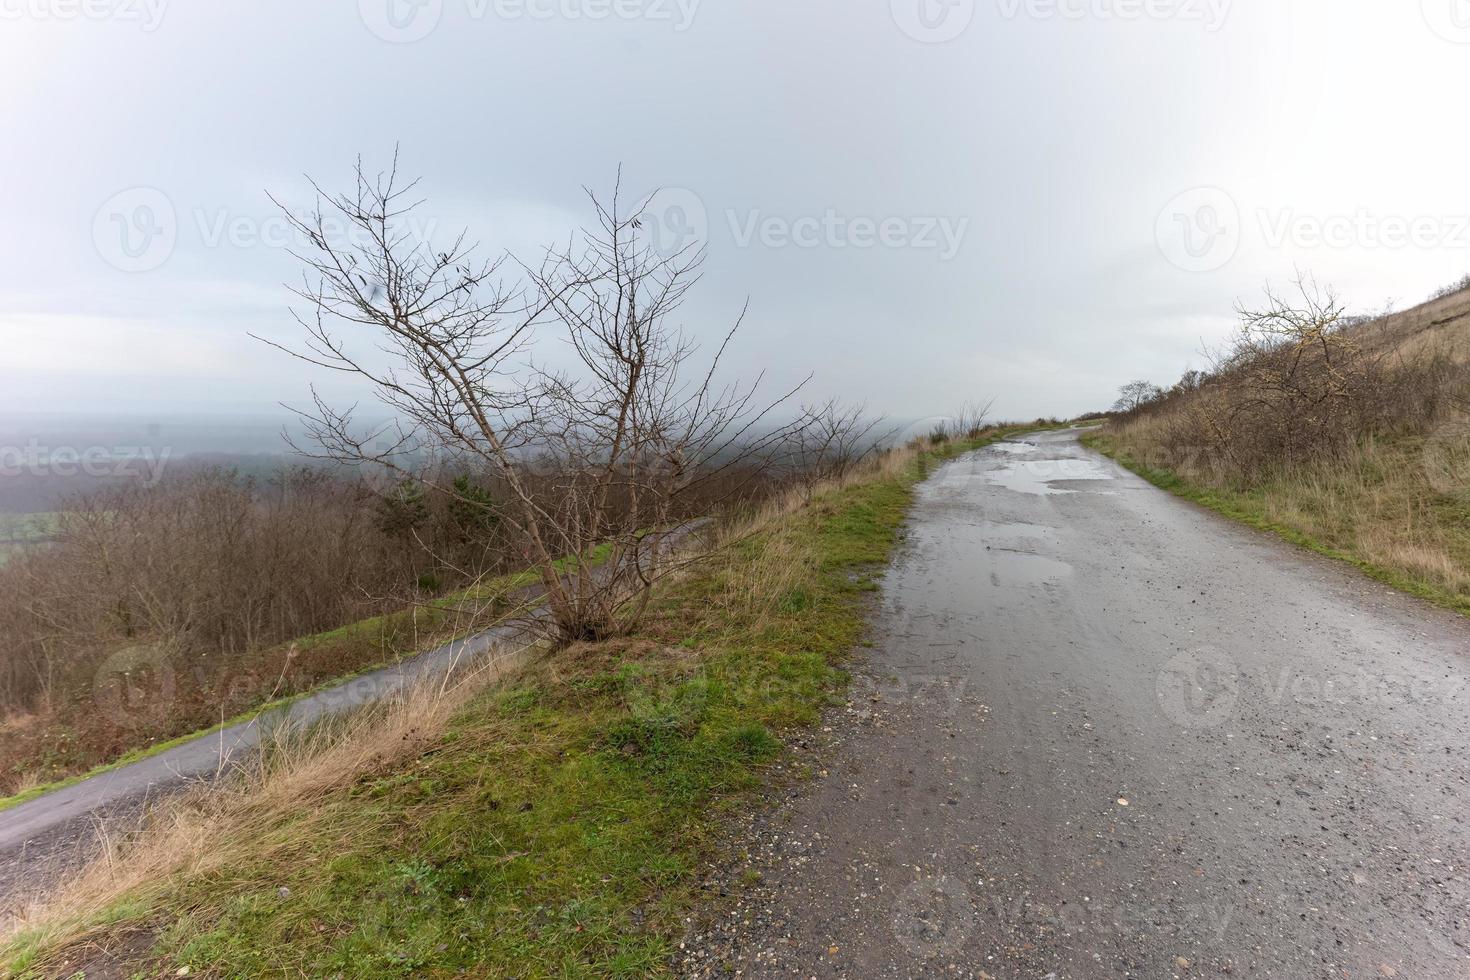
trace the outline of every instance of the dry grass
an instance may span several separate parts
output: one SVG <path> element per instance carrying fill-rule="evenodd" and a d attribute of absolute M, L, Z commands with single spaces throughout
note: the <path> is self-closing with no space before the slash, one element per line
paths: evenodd
<path fill-rule="evenodd" d="M 786 535 L 771 535 L 752 560 L 733 565 L 723 572 L 719 589 L 711 599 L 726 613 L 763 628 L 777 611 L 777 604 L 811 576 L 812 556 L 799 547 Z"/>
<path fill-rule="evenodd" d="M 1450 418 L 1429 434 L 1363 438 L 1350 454 L 1277 466 L 1249 482 L 1241 482 L 1221 460 L 1204 454 L 1186 460 L 1159 450 L 1159 441 L 1173 419 L 1167 416 L 1145 416 L 1105 433 L 1101 446 L 1161 484 L 1251 522 L 1285 533 L 1299 542 L 1353 561 L 1395 585 L 1455 607 L 1470 610 L 1470 427 Z"/>
<path fill-rule="evenodd" d="M 1264 482 L 1260 492 L 1267 519 L 1292 528 L 1369 564 L 1397 571 L 1409 578 L 1453 596 L 1470 598 L 1470 524 L 1466 520 L 1470 499 L 1434 485 L 1421 439 L 1388 440 L 1366 439 L 1352 456 L 1285 470 Z M 1470 451 L 1470 441 L 1461 448 Z"/>
<path fill-rule="evenodd" d="M 913 469 L 920 459 L 943 451 L 949 439 L 937 440 L 927 435 L 869 457 L 839 477 L 820 482 L 811 488 L 794 487 L 768 497 L 752 510 L 720 523 L 710 545 L 712 551 L 736 548 L 761 535 L 761 547 L 726 572 L 718 600 L 726 610 L 760 620 L 762 615 L 774 613 L 773 598 L 788 596 L 798 583 L 809 580 L 814 570 L 812 552 L 779 531 L 790 516 L 849 487 L 894 480 Z M 971 440 L 984 439 L 1011 427 L 991 426 L 970 433 Z"/>
<path fill-rule="evenodd" d="M 33 772 L 20 775 L 12 784 L 13 788 L 11 792 L 16 795 L 28 793 L 43 784 L 40 774 Z"/>
<path fill-rule="evenodd" d="M 709 545 L 711 551 L 747 550 L 742 561 L 730 563 L 721 570 L 720 585 L 711 600 L 734 619 L 762 629 L 792 601 L 800 602 L 800 583 L 811 580 L 816 570 L 814 553 L 783 530 L 791 516 L 845 489 L 867 483 L 890 481 L 911 470 L 922 456 L 936 452 L 941 446 L 927 436 L 871 456 L 839 477 L 822 481 L 811 487 L 792 487 L 766 498 L 752 509 L 720 523 Z M 747 548 L 750 542 L 759 538 L 759 548 Z"/>
<path fill-rule="evenodd" d="M 180 876 L 197 880 L 219 874 L 248 852 L 252 858 L 288 863 L 297 836 L 310 825 L 300 820 L 320 802 L 376 771 L 391 771 L 408 760 L 419 758 L 442 737 L 452 719 L 479 693 L 514 673 L 532 647 L 510 648 L 456 679 L 429 680 L 383 702 L 305 729 L 284 725 L 267 734 L 263 748 L 232 775 L 161 804 L 135 829 L 105 828 L 100 852 L 80 872 L 8 922 L 0 936 L 26 932 L 36 945 L 52 945 L 63 937 L 85 936 L 89 916 L 124 900 L 147 903 Z M 277 830 L 291 820 L 293 833 L 284 837 Z"/>

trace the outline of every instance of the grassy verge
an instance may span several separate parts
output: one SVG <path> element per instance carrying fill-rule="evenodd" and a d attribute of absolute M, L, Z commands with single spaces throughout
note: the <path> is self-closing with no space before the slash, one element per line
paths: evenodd
<path fill-rule="evenodd" d="M 0 812 L 92 777 L 141 760 L 287 706 L 310 695 L 340 685 L 375 670 L 398 663 L 434 645 L 451 642 L 486 628 L 484 605 L 539 582 L 535 571 L 526 570 L 490 578 L 469 588 L 411 609 L 375 616 L 273 648 L 259 657 L 266 663 L 290 664 L 310 680 L 296 682 L 298 689 L 285 696 L 257 696 L 209 705 L 202 711 L 234 710 L 234 715 L 207 727 L 196 727 L 202 710 L 180 712 L 160 734 L 133 733 L 134 742 L 113 740 L 111 751 L 74 737 L 75 722 L 58 724 L 36 734 L 34 751 L 8 760 L 12 770 L 46 771 L 60 776 L 0 798 Z M 53 747 L 59 739 L 73 746 L 67 754 L 59 758 Z M 597 549 L 591 557 L 595 563 L 606 557 L 606 549 Z"/>
<path fill-rule="evenodd" d="M 286 797 L 269 781 L 182 836 L 141 844 L 83 891 L 84 901 L 63 901 L 0 952 L 0 962 L 20 977 L 62 974 L 103 962 L 120 975 L 262 976 L 648 976 L 664 972 L 694 893 L 693 872 L 714 845 L 723 814 L 763 783 L 789 732 L 814 723 L 845 687 L 844 658 L 863 630 L 863 598 L 895 543 L 915 485 L 933 461 L 989 441 L 982 438 L 903 458 L 804 506 L 770 516 L 664 592 L 639 636 L 559 651 L 510 682 L 481 690 L 436 723 L 423 716 L 407 731 L 358 750 L 359 768 L 331 765 L 329 786 L 320 777 Z M 98 888 L 108 873 L 122 876 L 127 887 Z M 152 861 L 129 878 L 126 862 Z"/>
<path fill-rule="evenodd" d="M 1170 470 L 1146 466 L 1106 430 L 1085 435 L 1081 442 L 1111 458 L 1158 487 L 1319 554 L 1349 564 L 1393 588 L 1465 614 L 1470 614 L 1470 499 L 1434 490 L 1424 472 L 1421 440 L 1409 438 L 1363 445 L 1354 460 L 1288 471 L 1248 489 L 1217 486 Z"/>

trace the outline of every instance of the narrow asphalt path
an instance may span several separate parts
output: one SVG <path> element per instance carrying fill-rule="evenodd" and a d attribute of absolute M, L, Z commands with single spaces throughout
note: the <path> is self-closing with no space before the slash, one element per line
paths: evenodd
<path fill-rule="evenodd" d="M 511 667 L 533 640 L 525 624 L 506 624 L 451 642 L 398 664 L 365 673 L 239 723 L 173 747 L 142 760 L 101 774 L 0 812 L 0 916 L 44 891 L 49 884 L 92 854 L 103 824 L 123 825 L 151 799 L 227 773 L 279 725 L 300 726 L 392 695 L 422 681 L 445 679 L 470 666 Z"/>
<path fill-rule="evenodd" d="M 1395 593 L 1353 572 L 1167 495 L 1078 444 L 1075 430 L 1001 444 L 946 465 L 921 489 L 907 543 L 886 580 L 869 664 L 846 711 L 831 722 L 837 743 L 825 770 L 751 830 L 749 865 L 730 871 L 733 908 L 691 928 L 684 964 L 688 975 L 763 977 L 1159 978 L 1163 977 L 1470 978 L 1470 622 Z"/>
<path fill-rule="evenodd" d="M 272 730 L 282 725 L 301 726 L 389 697 L 416 684 L 445 680 L 471 666 L 505 672 L 521 664 L 544 632 L 545 607 L 537 604 L 543 594 L 539 586 L 528 586 L 504 597 L 524 614 L 392 665 L 356 676 L 259 715 L 0 812 L 0 922 L 34 900 L 95 853 L 101 834 L 126 831 L 152 800 L 233 771 Z M 708 524 L 708 518 L 697 518 L 656 534 L 654 549 L 671 552 Z"/>

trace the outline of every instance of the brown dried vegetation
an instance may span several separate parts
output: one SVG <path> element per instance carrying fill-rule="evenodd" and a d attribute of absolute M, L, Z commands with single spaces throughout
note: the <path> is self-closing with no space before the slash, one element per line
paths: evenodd
<path fill-rule="evenodd" d="M 1303 278 L 1289 295 L 1269 292 L 1262 307 L 1241 307 L 1241 327 L 1233 343 L 1213 357 L 1211 371 L 1188 373 L 1178 384 L 1116 414 L 1104 433 L 1103 443 L 1145 471 L 1181 480 L 1180 488 L 1256 522 L 1359 563 L 1388 580 L 1453 605 L 1470 608 L 1470 288 L 1446 290 L 1412 310 L 1374 318 L 1348 317 L 1333 292 Z"/>

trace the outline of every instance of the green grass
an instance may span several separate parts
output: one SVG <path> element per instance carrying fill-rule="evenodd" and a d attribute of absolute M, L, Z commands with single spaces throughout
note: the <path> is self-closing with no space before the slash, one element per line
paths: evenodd
<path fill-rule="evenodd" d="M 1082 436 L 1083 444 L 1107 456 L 1159 488 L 1208 508 L 1236 521 L 1273 534 L 1293 544 L 1328 558 L 1349 564 L 1372 578 L 1400 591 L 1470 616 L 1470 597 L 1403 569 L 1374 561 L 1355 551 L 1346 542 L 1353 528 L 1344 528 L 1331 541 L 1325 533 L 1315 533 L 1274 518 L 1263 489 L 1232 489 L 1208 486 L 1190 481 L 1170 470 L 1148 467 L 1117 447 L 1103 431 Z M 1465 523 L 1463 514 L 1451 515 L 1450 519 Z"/>
<path fill-rule="evenodd" d="M 64 943 L 55 932 L 19 937 L 0 957 L 18 975 L 41 975 L 87 948 L 115 946 L 143 929 L 148 949 L 132 957 L 148 975 L 189 966 L 193 976 L 401 976 L 640 977 L 665 973 L 687 910 L 696 900 L 695 871 L 717 848 L 725 815 L 766 782 L 790 732 L 814 724 L 845 689 L 844 661 L 864 629 L 864 598 L 874 587 L 869 571 L 888 560 L 924 464 L 828 495 L 720 555 L 661 596 L 639 637 L 557 652 L 511 683 L 480 695 L 426 752 L 382 770 L 364 773 L 349 787 L 257 829 L 228 867 L 199 877 L 180 873 L 149 895 L 92 912 Z M 952 456 L 979 443 L 952 443 L 936 456 Z"/>

